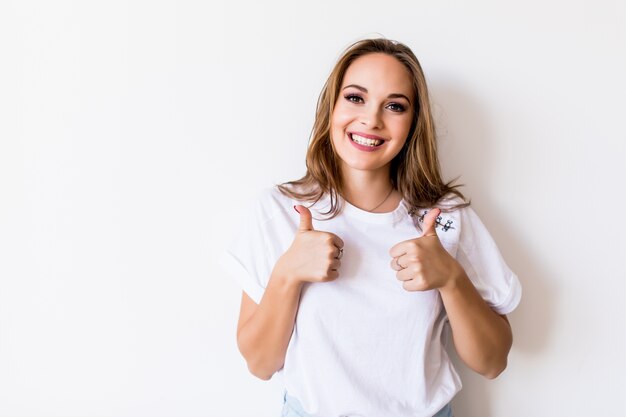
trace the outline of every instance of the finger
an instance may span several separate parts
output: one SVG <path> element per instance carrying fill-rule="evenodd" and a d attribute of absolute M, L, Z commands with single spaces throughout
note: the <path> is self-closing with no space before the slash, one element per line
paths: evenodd
<path fill-rule="evenodd" d="M 430 289 L 431 287 L 425 279 L 423 267 L 419 262 L 411 262 L 406 255 L 397 259 L 398 263 L 402 267 L 396 274 L 396 278 L 401 281 L 404 289 L 408 291 L 424 291 Z"/>
<path fill-rule="evenodd" d="M 436 226 L 437 218 L 442 211 L 439 209 L 431 209 L 424 217 L 422 237 L 427 236 L 437 236 L 436 230 Z"/>
<path fill-rule="evenodd" d="M 396 276 L 398 280 L 402 281 L 406 281 L 411 280 L 416 278 L 417 274 L 414 268 L 404 268 L 396 273 Z"/>
<path fill-rule="evenodd" d="M 341 261 L 337 259 L 333 259 L 333 260 L 330 264 L 330 265 L 329 269 L 332 270 L 339 270 L 339 269 L 341 266 Z"/>
<path fill-rule="evenodd" d="M 390 263 L 391 268 L 396 271 L 400 271 L 405 268 L 399 263 L 399 258 L 393 258 Z"/>
<path fill-rule="evenodd" d="M 402 282 L 402 286 L 404 290 L 413 292 L 416 291 L 426 291 L 432 289 L 428 284 L 422 280 L 418 279 L 413 279 L 405 281 Z"/>
<path fill-rule="evenodd" d="M 312 217 L 311 213 L 309 209 L 301 205 L 297 205 L 293 208 L 300 214 L 300 221 L 298 231 L 310 231 L 314 230 L 312 222 Z"/>
<path fill-rule="evenodd" d="M 328 233 L 330 234 L 332 239 L 332 243 L 338 248 L 340 248 L 340 249 L 344 247 L 344 243 L 343 240 L 336 235 L 332 233 Z"/>
<path fill-rule="evenodd" d="M 408 252 L 408 248 L 407 241 L 403 242 L 401 242 L 395 245 L 390 249 L 389 254 L 392 258 L 397 258 L 407 253 Z"/>

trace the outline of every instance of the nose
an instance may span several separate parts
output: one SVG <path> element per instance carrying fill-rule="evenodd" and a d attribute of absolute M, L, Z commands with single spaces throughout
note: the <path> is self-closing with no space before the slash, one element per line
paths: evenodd
<path fill-rule="evenodd" d="M 365 106 L 361 115 L 360 116 L 360 120 L 361 124 L 370 128 L 381 128 L 383 123 L 382 121 L 381 112 L 379 108 L 375 106 Z"/>

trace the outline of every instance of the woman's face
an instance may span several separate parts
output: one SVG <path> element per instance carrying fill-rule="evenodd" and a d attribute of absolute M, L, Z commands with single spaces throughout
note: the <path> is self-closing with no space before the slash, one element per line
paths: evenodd
<path fill-rule="evenodd" d="M 375 171 L 384 170 L 388 171 L 391 160 L 399 153 L 407 139 L 411 125 L 414 111 L 414 101 L 411 77 L 407 68 L 395 58 L 383 53 L 370 53 L 355 60 L 346 71 L 332 115 L 330 134 L 335 150 L 342 162 L 342 171 L 347 169 Z"/>

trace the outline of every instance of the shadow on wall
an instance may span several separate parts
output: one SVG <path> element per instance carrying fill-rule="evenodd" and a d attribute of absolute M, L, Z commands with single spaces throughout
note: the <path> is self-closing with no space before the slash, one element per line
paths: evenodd
<path fill-rule="evenodd" d="M 523 289 L 522 301 L 516 310 L 509 315 L 514 335 L 514 343 L 507 370 L 494 381 L 488 380 L 470 370 L 462 362 L 453 351 L 451 355 L 465 385 L 453 402 L 455 417 L 496 417 L 493 408 L 495 387 L 500 384 L 520 386 L 519 381 L 507 382 L 521 364 L 512 358 L 536 357 L 547 344 L 553 321 L 554 290 L 550 286 L 550 274 L 547 268 L 537 263 L 538 256 L 534 256 L 532 247 L 524 243 L 516 232 L 515 216 L 521 216 L 524 206 L 509 217 L 495 206 L 496 199 L 502 201 L 502 192 L 516 193 L 514 187 L 503 190 L 501 184 L 494 184 L 502 173 L 496 171 L 498 150 L 506 147 L 494 133 L 489 122 L 489 114 L 482 107 L 477 97 L 473 97 L 451 83 L 444 86 L 432 85 L 431 92 L 433 99 L 434 115 L 439 137 L 439 147 L 444 179 L 450 179 L 461 175 L 459 183 L 467 185 L 460 189 L 472 201 L 472 205 L 494 237 L 507 263 L 520 279 Z M 527 196 L 523 201 L 532 204 L 533 196 Z M 499 415 L 503 411 L 499 405 Z M 498 192 L 498 198 L 493 197 Z"/>

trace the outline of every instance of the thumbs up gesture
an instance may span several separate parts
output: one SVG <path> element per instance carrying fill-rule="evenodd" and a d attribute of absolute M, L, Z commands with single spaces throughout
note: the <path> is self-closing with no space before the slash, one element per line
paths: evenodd
<path fill-rule="evenodd" d="M 299 282 L 321 282 L 335 280 L 338 276 L 338 271 L 341 264 L 340 258 L 343 252 L 344 243 L 339 237 L 332 233 L 314 230 L 311 213 L 309 208 L 299 205 L 293 207 L 300 215 L 300 223 L 290 247 L 279 259 L 275 267 L 279 272 L 289 279 Z"/>
<path fill-rule="evenodd" d="M 441 211 L 437 209 L 431 209 L 424 218 L 423 231 L 420 237 L 398 243 L 390 249 L 391 263 L 391 268 L 396 271 L 396 278 L 402 282 L 403 288 L 408 291 L 423 291 L 445 287 L 453 284 L 454 280 L 463 272 L 462 267 L 443 247 L 436 233 L 436 221 Z"/>

